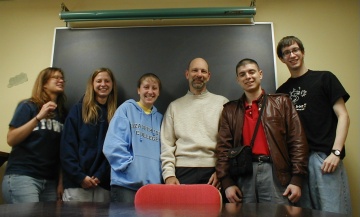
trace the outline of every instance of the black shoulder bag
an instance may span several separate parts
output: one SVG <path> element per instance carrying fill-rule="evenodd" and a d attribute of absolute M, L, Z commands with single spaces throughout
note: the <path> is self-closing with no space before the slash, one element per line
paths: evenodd
<path fill-rule="evenodd" d="M 251 175 L 253 171 L 252 162 L 252 149 L 261 119 L 262 113 L 264 109 L 266 102 L 266 94 L 264 94 L 262 106 L 260 110 L 259 116 L 255 127 L 253 135 L 251 140 L 250 145 L 243 145 L 233 148 L 232 148 L 228 151 L 228 155 L 230 166 L 229 171 L 231 176 L 238 176 Z"/>

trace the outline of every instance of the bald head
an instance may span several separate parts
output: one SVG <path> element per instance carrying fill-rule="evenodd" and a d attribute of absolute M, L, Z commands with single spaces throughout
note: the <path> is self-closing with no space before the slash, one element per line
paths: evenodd
<path fill-rule="evenodd" d="M 191 61 L 190 62 L 185 74 L 186 78 L 187 79 L 189 83 L 189 87 L 190 91 L 194 94 L 201 94 L 202 92 L 206 90 L 206 85 L 210 78 L 210 74 L 208 64 L 203 58 L 196 58 Z"/>
<path fill-rule="evenodd" d="M 189 71 L 192 67 L 201 65 L 204 68 L 208 71 L 209 71 L 209 67 L 207 61 L 205 59 L 201 58 L 196 58 L 192 60 L 191 60 L 188 65 L 188 69 Z"/>

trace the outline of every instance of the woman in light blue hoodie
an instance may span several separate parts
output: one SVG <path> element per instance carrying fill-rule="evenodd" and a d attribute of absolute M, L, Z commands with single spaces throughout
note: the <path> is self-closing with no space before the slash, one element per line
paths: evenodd
<path fill-rule="evenodd" d="M 103 152 L 111 165 L 111 202 L 124 202 L 133 203 L 136 191 L 144 185 L 162 183 L 160 153 L 160 128 L 163 116 L 159 113 L 154 105 L 161 91 L 161 81 L 155 74 L 147 73 L 140 77 L 138 81 L 137 90 L 140 97 L 139 102 L 132 99 L 123 102 L 116 111 L 110 123 L 103 146 Z"/>

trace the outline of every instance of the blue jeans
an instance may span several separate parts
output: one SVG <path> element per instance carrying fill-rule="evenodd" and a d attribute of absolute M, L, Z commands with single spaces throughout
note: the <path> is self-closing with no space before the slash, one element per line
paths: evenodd
<path fill-rule="evenodd" d="M 118 202 L 131 203 L 133 204 L 134 202 L 136 191 L 124 187 L 113 185 L 112 184 L 110 192 L 111 198 L 111 202 Z"/>
<path fill-rule="evenodd" d="M 332 212 L 347 214 L 351 214 L 352 212 L 350 194 L 347 175 L 342 160 L 336 169 L 333 173 L 328 173 L 324 174 L 321 170 L 321 166 L 327 156 L 325 153 L 319 152 L 311 152 L 309 159 L 309 188 L 311 201 L 314 209 Z"/>
<path fill-rule="evenodd" d="M 2 187 L 3 199 L 8 203 L 19 203 L 36 202 L 53 201 L 57 201 L 57 181 L 53 180 L 38 179 L 24 175 L 20 175 L 12 174 L 10 175 L 5 175 L 3 178 Z"/>

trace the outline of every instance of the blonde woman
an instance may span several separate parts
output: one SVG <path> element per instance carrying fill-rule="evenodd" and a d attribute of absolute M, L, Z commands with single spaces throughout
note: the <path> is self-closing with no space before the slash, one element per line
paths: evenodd
<path fill-rule="evenodd" d="M 8 203 L 19 203 L 32 202 L 55 201 L 61 198 L 62 190 L 62 184 L 59 180 L 59 147 L 62 130 L 66 112 L 64 106 L 65 99 L 64 88 L 65 83 L 63 71 L 59 68 L 49 67 L 42 70 L 39 74 L 34 85 L 31 98 L 22 101 L 18 104 L 13 117 L 9 125 L 9 130 L 7 136 L 7 142 L 12 148 L 8 161 L 2 185 L 2 191 L 4 200 Z"/>
<path fill-rule="evenodd" d="M 102 152 L 103 144 L 109 123 L 114 114 L 117 107 L 117 94 L 116 81 L 111 70 L 107 68 L 100 68 L 93 73 L 88 81 L 84 97 L 76 104 L 71 109 L 64 125 L 64 132 L 61 142 L 60 156 L 63 170 L 63 180 L 64 188 L 63 201 L 79 201 L 102 202 L 108 202 L 110 199 L 109 187 L 110 189 L 110 166 Z"/>

